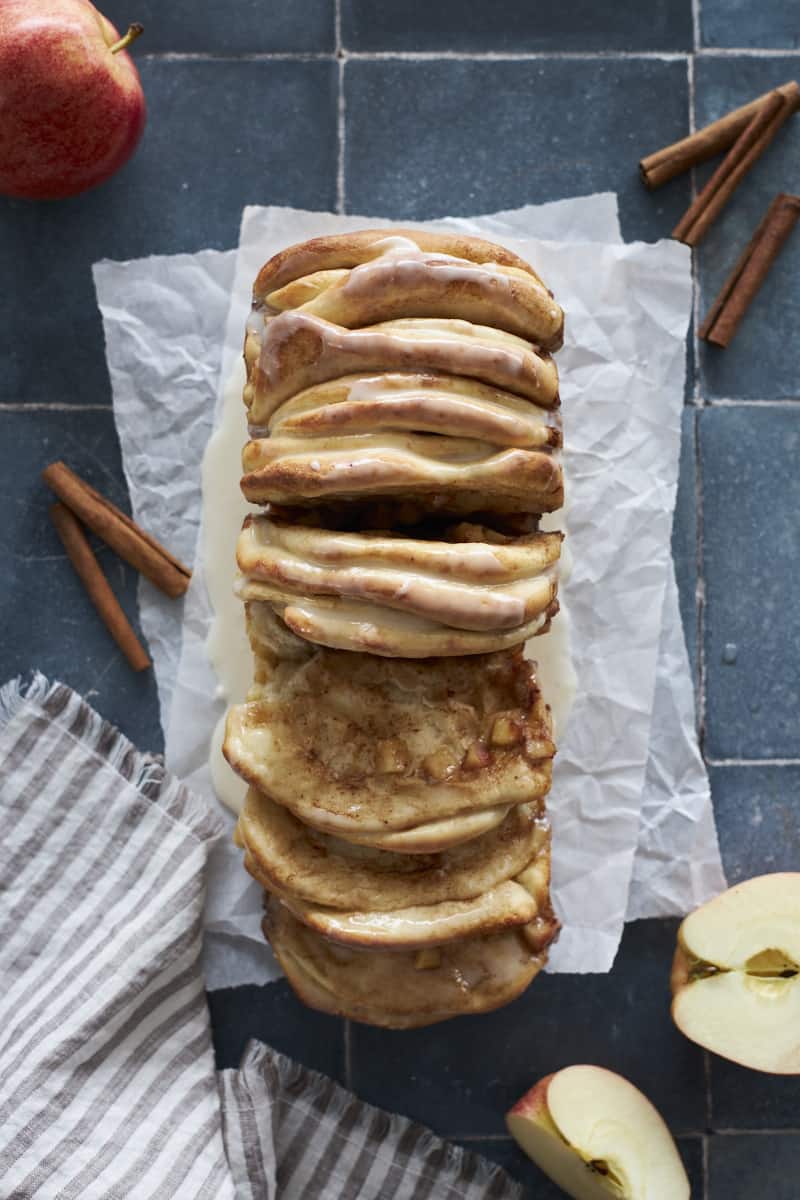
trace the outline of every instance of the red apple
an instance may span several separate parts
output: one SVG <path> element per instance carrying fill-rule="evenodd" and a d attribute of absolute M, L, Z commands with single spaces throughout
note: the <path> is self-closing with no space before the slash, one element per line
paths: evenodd
<path fill-rule="evenodd" d="M 58 198 L 81 192 L 106 180 L 130 158 L 145 125 L 145 102 L 138 74 L 125 48 L 141 31 L 141 26 L 132 26 L 124 38 L 87 0 L 1 0 L 0 5 L 0 192 L 10 196 L 30 198 Z"/>

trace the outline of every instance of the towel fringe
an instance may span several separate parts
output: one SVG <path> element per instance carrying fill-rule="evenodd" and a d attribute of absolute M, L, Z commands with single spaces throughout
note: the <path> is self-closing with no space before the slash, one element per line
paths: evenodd
<path fill-rule="evenodd" d="M 385 1120 L 385 1128 L 381 1136 L 397 1143 L 410 1126 L 416 1130 L 416 1143 L 409 1159 L 409 1168 L 414 1169 L 416 1160 L 425 1160 L 430 1155 L 437 1154 L 436 1167 L 437 1174 L 444 1168 L 458 1178 L 467 1178 L 488 1191 L 493 1185 L 504 1188 L 501 1194 L 509 1200 L 522 1200 L 523 1188 L 500 1166 L 491 1162 L 475 1152 L 445 1140 L 407 1117 L 384 1110 L 360 1100 L 363 1110 L 359 1124 L 364 1125 L 379 1112 Z M 272 1075 L 269 1091 L 274 1095 L 301 1093 L 306 1101 L 312 1101 L 323 1092 L 328 1097 L 325 1112 L 326 1120 L 338 1121 L 353 1104 L 354 1094 L 334 1082 L 334 1096 L 329 1095 L 330 1078 L 299 1063 L 257 1040 L 250 1040 L 245 1048 L 239 1072 L 244 1077 L 251 1070 Z"/>

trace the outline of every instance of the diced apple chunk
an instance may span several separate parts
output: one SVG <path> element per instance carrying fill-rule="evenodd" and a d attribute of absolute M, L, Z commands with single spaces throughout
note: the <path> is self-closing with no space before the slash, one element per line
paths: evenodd
<path fill-rule="evenodd" d="M 493 721 L 490 738 L 492 745 L 503 748 L 518 744 L 523 738 L 524 734 L 520 720 L 507 714 L 501 714 Z"/>

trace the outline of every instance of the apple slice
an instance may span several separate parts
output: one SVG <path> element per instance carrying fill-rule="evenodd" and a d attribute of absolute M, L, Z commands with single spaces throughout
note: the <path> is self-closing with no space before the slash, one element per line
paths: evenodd
<path fill-rule="evenodd" d="M 652 1104 L 634 1085 L 615 1073 L 596 1066 L 575 1065 L 543 1078 L 507 1113 L 507 1128 L 525 1153 L 574 1200 L 608 1200 L 609 1196 L 627 1200 L 689 1200 L 689 1183 L 677 1148 L 662 1118 Z"/>
<path fill-rule="evenodd" d="M 671 978 L 673 1019 L 685 1036 L 713 1052 L 749 1068 L 775 1074 L 800 1074 L 800 873 L 776 873 L 755 878 L 730 888 L 689 915 L 681 924 Z"/>

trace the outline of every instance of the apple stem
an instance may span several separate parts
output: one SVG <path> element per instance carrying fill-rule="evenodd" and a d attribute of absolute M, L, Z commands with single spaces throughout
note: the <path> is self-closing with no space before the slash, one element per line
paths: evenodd
<path fill-rule="evenodd" d="M 126 49 L 144 32 L 144 26 L 140 23 L 132 23 L 129 27 L 125 35 L 109 47 L 111 53 L 115 54 L 122 50 Z"/>

